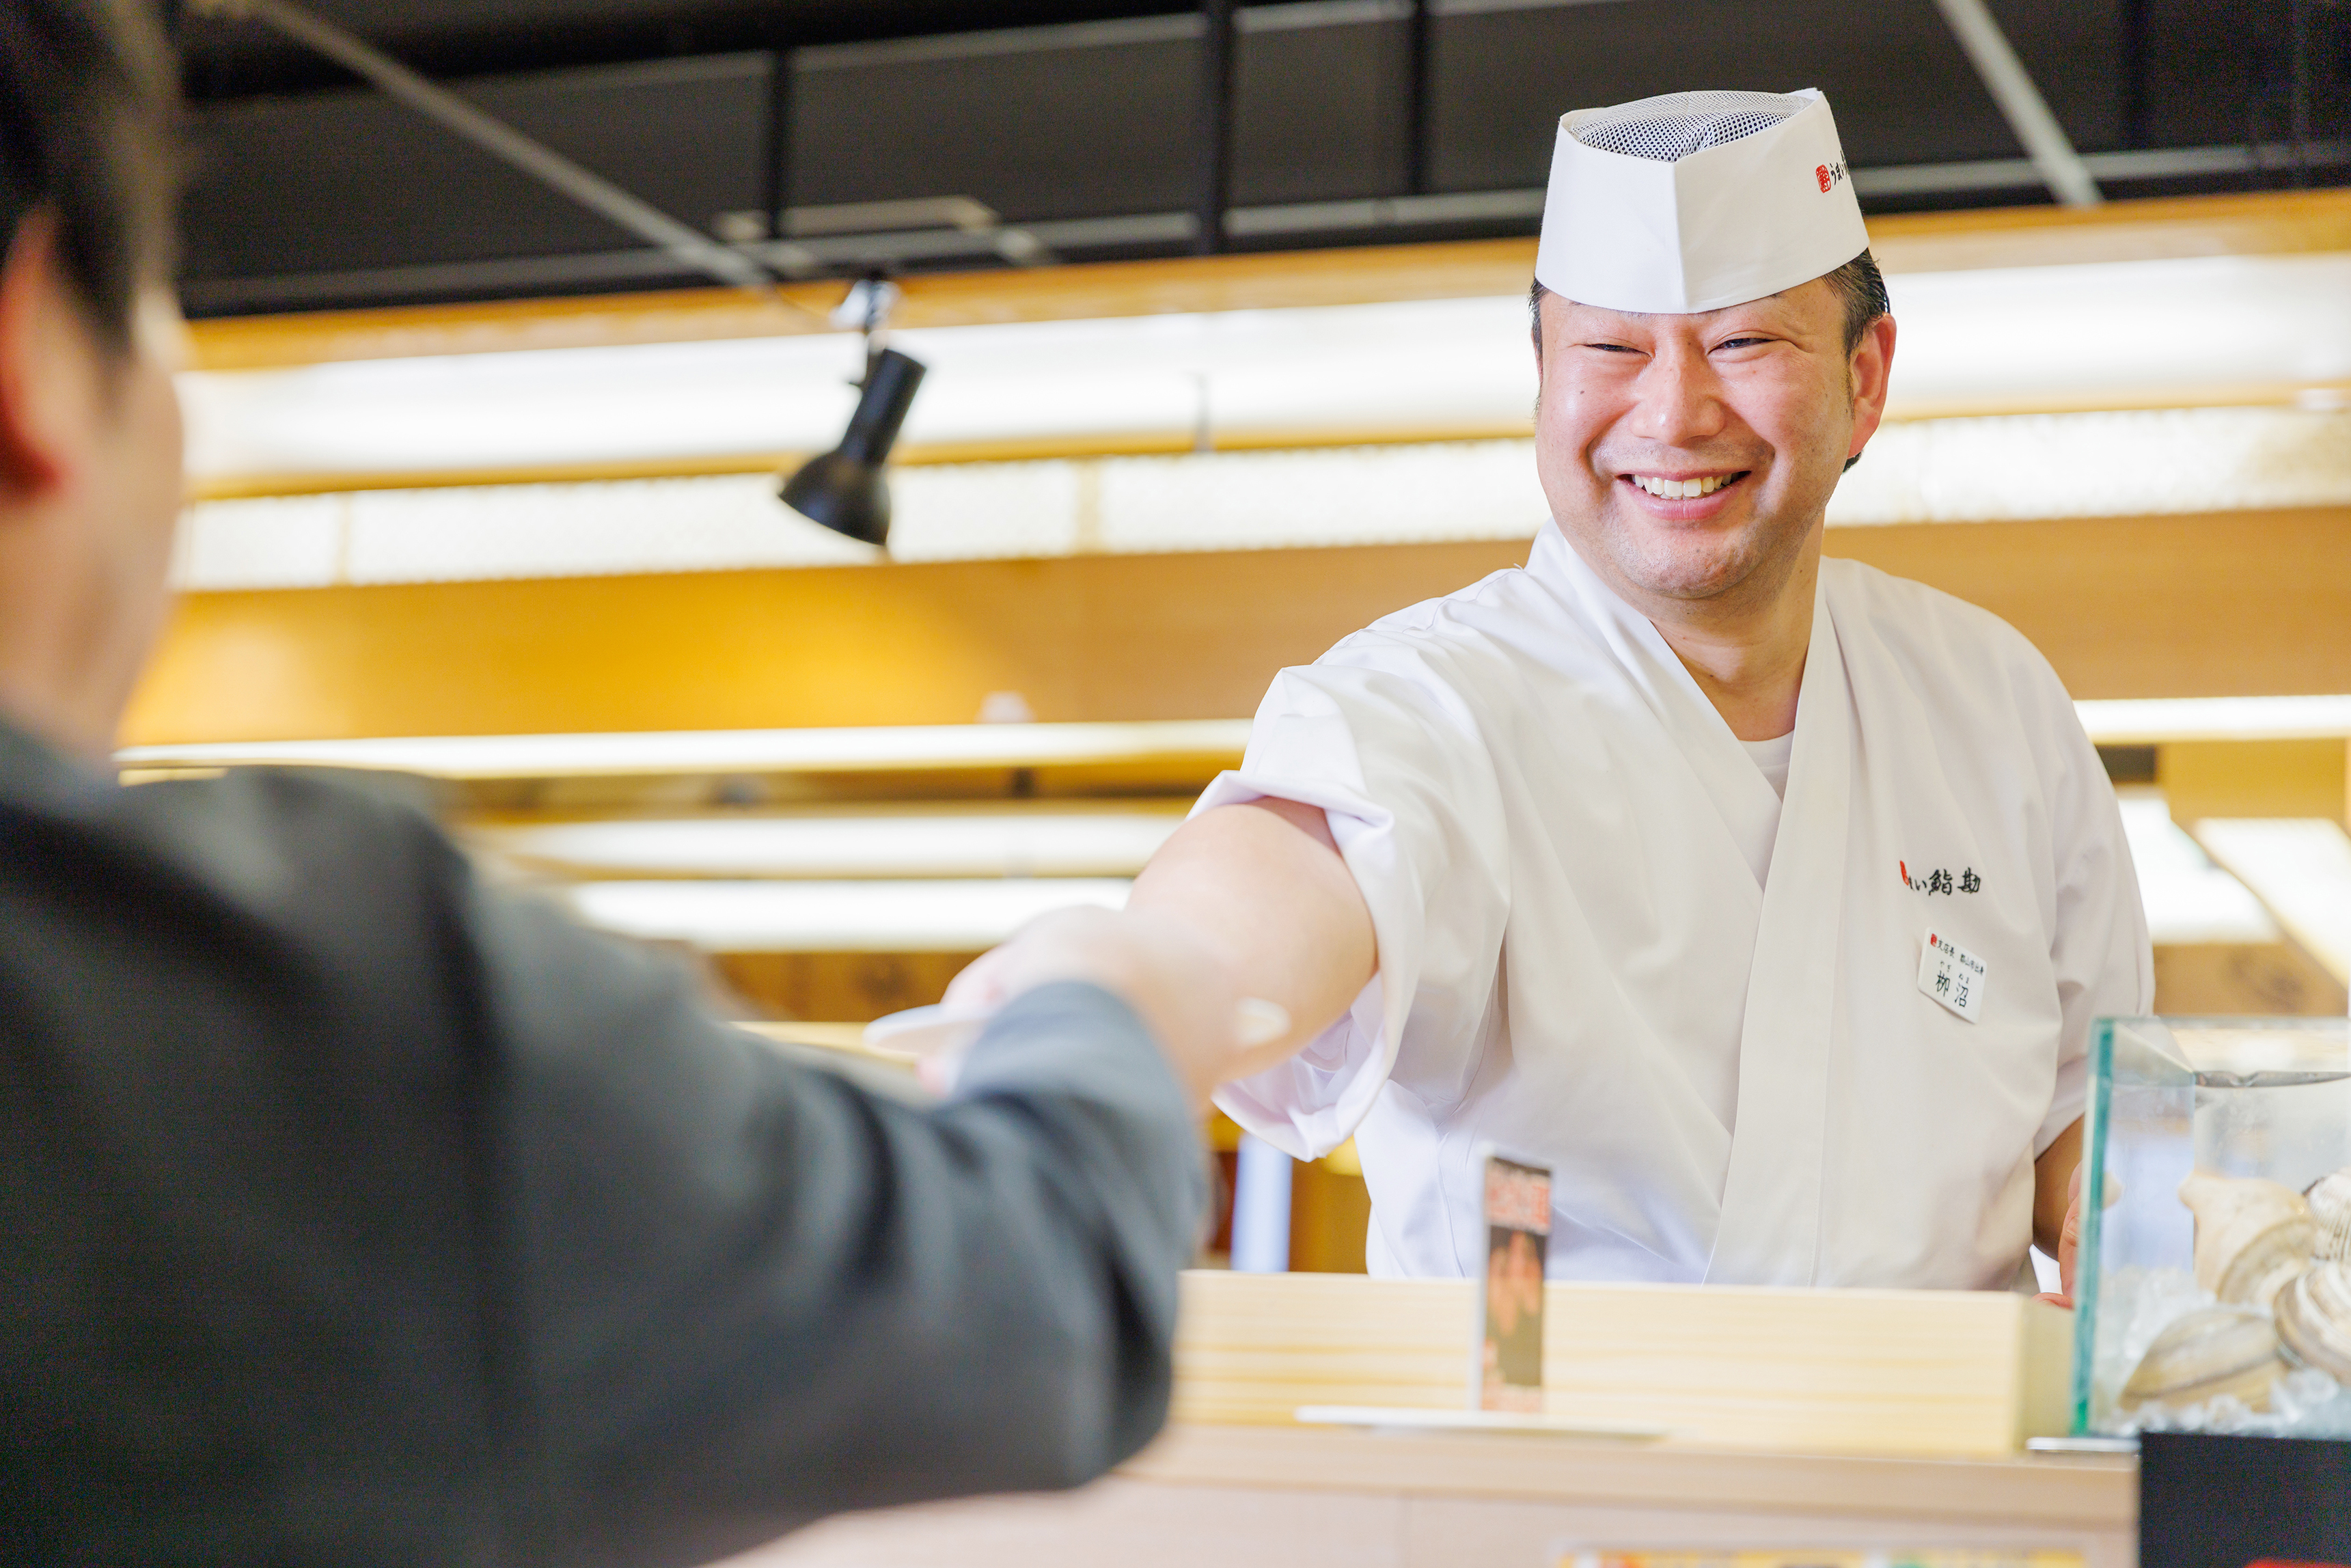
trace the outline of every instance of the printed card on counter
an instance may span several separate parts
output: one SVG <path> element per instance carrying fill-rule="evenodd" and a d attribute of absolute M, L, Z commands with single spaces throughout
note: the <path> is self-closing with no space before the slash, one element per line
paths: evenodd
<path fill-rule="evenodd" d="M 1552 1171 L 1490 1153 L 1485 1154 L 1483 1207 L 1488 1240 L 1487 1266 L 1479 1277 L 1476 1349 L 1471 1368 L 1472 1408 L 1535 1414 L 1543 1411 L 1543 1309 L 1551 1212 Z"/>

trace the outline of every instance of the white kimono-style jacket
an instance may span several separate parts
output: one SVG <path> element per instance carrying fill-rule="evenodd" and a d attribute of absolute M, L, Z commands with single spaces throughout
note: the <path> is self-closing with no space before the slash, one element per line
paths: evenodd
<path fill-rule="evenodd" d="M 1217 1102 L 1245 1127 L 1301 1158 L 1354 1137 L 1374 1205 L 1368 1251 L 1374 1274 L 1459 1275 L 1483 1268 L 1478 1153 L 1484 1145 L 1553 1166 L 1552 1278 L 1929 1288 L 2006 1288 L 2018 1279 L 2031 1238 L 2034 1158 L 2084 1111 L 2086 1038 L 2094 1016 L 2147 1011 L 2153 974 L 2146 920 L 2111 786 L 2053 671 L 2022 636 L 1981 609 L 1848 560 L 1823 559 L 1783 799 L 1662 638 L 1546 526 L 1526 566 L 1387 617 L 1275 681 L 1258 714 L 1243 768 L 1215 781 L 1196 809 L 1272 796 L 1322 807 L 1373 915 L 1379 968 L 1348 1015 L 1292 1060 L 1222 1091 Z M 1983 966 L 1970 1019 L 1921 989 L 1922 946 L 1932 930 Z"/>

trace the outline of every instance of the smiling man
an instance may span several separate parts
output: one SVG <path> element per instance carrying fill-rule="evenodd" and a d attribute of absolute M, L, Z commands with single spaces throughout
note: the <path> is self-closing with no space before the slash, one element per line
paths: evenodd
<path fill-rule="evenodd" d="M 1822 552 L 1825 504 L 1883 418 L 1896 332 L 1823 99 L 1708 91 L 1573 114 L 1562 120 L 1536 271 L 1537 465 L 1552 512 L 1525 566 L 1386 618 L 1272 685 L 1241 770 L 1220 779 L 1135 887 L 1135 909 L 1186 919 L 1217 944 L 1243 991 L 1283 1000 L 1301 1026 L 1219 1095 L 1241 1124 L 1301 1157 L 1355 1136 L 1374 1199 L 1373 1270 L 1447 1276 L 1481 1268 L 1478 1151 L 1487 1144 L 1556 1167 L 1551 1273 L 1561 1278 L 1999 1289 L 2029 1279 L 2028 1242 L 2056 1249 L 2079 1148 L 2086 1035 L 2094 1015 L 2145 1010 L 2152 997 L 2149 941 L 2111 789 L 2054 674 L 2022 637 L 1982 610 Z"/>

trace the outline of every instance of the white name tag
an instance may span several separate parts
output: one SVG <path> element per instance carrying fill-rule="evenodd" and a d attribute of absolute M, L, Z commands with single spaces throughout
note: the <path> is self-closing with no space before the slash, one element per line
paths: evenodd
<path fill-rule="evenodd" d="M 1988 974 L 1984 961 L 1951 942 L 1949 937 L 1930 929 L 1924 938 L 1917 984 L 1920 991 L 1968 1022 L 1979 1021 Z"/>

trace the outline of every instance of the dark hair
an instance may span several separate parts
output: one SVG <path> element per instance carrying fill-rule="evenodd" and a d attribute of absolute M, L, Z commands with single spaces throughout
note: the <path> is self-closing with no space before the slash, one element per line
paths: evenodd
<path fill-rule="evenodd" d="M 1838 297 L 1844 311 L 1844 349 L 1848 357 L 1858 349 L 1869 327 L 1879 318 L 1891 314 L 1890 298 L 1881 269 L 1866 247 L 1858 256 L 1822 278 Z M 1538 357 L 1541 353 L 1541 301 L 1552 291 L 1538 279 L 1531 284 L 1529 296 L 1530 317 Z"/>
<path fill-rule="evenodd" d="M 1880 318 L 1892 314 L 1890 298 L 1881 269 L 1866 247 L 1858 256 L 1820 279 L 1827 283 L 1843 306 L 1844 350 L 1848 358 L 1858 349 L 1870 326 Z M 1541 353 L 1541 303 L 1551 291 L 1538 278 L 1531 287 L 1529 297 L 1531 325 L 1538 361 Z M 1845 462 L 1847 471 L 1860 459 L 1858 454 Z"/>
<path fill-rule="evenodd" d="M 171 51 L 149 0 L 9 0 L 0 11 L 0 245 L 12 244 L 27 218 L 45 209 L 57 216 L 60 264 L 104 342 L 118 351 L 128 347 L 136 298 L 142 285 L 168 277 L 172 262 L 172 204 L 176 183 L 177 90 Z"/>

